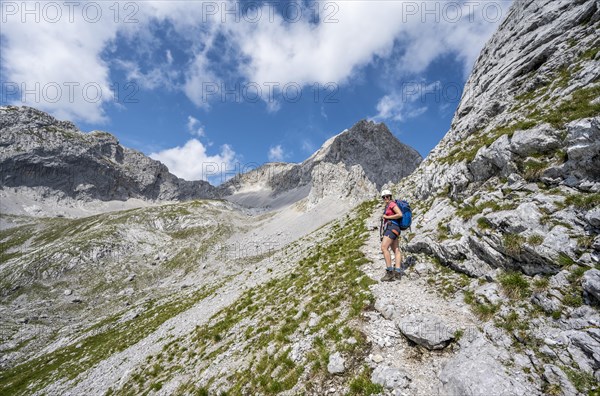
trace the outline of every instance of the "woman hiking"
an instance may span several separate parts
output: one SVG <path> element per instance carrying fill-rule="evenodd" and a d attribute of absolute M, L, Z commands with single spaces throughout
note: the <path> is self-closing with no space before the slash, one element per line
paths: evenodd
<path fill-rule="evenodd" d="M 398 206 L 392 198 L 392 194 L 390 190 L 382 190 L 381 196 L 385 204 L 385 210 L 382 216 L 383 226 L 383 236 L 381 245 L 381 249 L 386 263 L 386 274 L 380 281 L 392 281 L 401 279 L 401 269 L 402 255 L 399 246 L 399 240 L 400 232 L 399 221 L 402 217 L 402 212 Z M 395 254 L 395 269 L 391 262 L 390 246 Z"/>

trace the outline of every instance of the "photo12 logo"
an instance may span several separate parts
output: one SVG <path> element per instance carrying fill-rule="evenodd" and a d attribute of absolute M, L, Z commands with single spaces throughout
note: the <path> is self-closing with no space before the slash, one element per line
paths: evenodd
<path fill-rule="evenodd" d="M 201 258 L 201 261 L 207 261 L 211 259 L 221 261 L 236 261 L 253 258 L 260 260 L 267 260 L 268 262 L 272 262 L 272 256 L 280 247 L 278 242 L 274 241 L 249 241 L 242 243 L 238 242 L 217 244 Z"/>
<path fill-rule="evenodd" d="M 480 19 L 490 23 L 496 23 L 500 21 L 504 18 L 504 11 L 511 2 L 508 0 L 501 1 L 466 1 L 462 2 L 454 1 L 405 1 L 401 3 L 402 22 L 406 24 L 410 20 L 419 20 L 423 23 L 430 22 L 441 23 L 439 22 L 456 23 L 467 20 L 472 23 Z"/>
<path fill-rule="evenodd" d="M 266 82 L 260 83 L 254 82 L 238 83 L 231 85 L 225 83 L 209 82 L 203 82 L 202 87 L 201 96 L 203 103 L 207 103 L 217 101 L 223 103 L 229 102 L 236 103 L 256 103 L 262 100 L 268 103 L 272 103 L 282 101 L 286 103 L 297 103 L 303 98 L 308 97 L 316 103 L 339 103 L 337 95 L 339 90 L 338 84 L 333 82 L 323 83 L 316 82 L 308 85 L 295 82 L 279 83 L 281 82 Z"/>
<path fill-rule="evenodd" d="M 89 103 L 99 103 L 111 101 L 117 103 L 127 104 L 130 103 L 138 103 L 137 95 L 139 91 L 139 85 L 135 82 L 117 83 L 113 83 L 108 86 L 102 85 L 96 82 L 88 82 L 84 83 L 78 82 L 47 82 L 43 83 L 39 82 L 28 83 L 24 82 L 19 83 L 15 82 L 2 82 L 0 85 L 0 101 L 3 103 L 20 103 L 24 105 L 32 104 L 65 102 L 72 103 L 83 101 Z"/>
<path fill-rule="evenodd" d="M 336 23 L 340 21 L 336 17 L 340 9 L 338 3 L 331 1 L 318 1 L 303 4 L 299 2 L 289 1 L 268 1 L 264 2 L 250 1 L 237 1 L 233 2 L 219 1 L 206 1 L 201 4 L 202 17 L 201 19 L 203 23 L 211 21 L 224 23 L 233 22 L 237 23 L 241 22 L 250 23 L 267 22 L 272 23 L 276 21 L 276 15 L 279 15 L 286 23 L 295 23 L 307 19 L 324 23 Z"/>
<path fill-rule="evenodd" d="M 138 3 L 134 2 L 91 2 L 67 1 L 63 2 L 29 1 L 25 2 L 9 1 L 2 1 L 0 9 L 2 23 L 14 22 L 29 23 L 59 23 L 63 22 L 72 23 L 82 22 L 91 23 L 97 23 L 104 20 L 109 20 L 115 23 L 138 23 L 139 21 L 136 17 L 140 8 Z"/>

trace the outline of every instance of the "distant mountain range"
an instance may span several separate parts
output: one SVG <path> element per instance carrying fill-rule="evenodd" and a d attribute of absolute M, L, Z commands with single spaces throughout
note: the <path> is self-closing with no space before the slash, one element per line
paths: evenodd
<path fill-rule="evenodd" d="M 71 122 L 58 120 L 35 108 L 7 106 L 0 108 L 0 148 L 0 187 L 43 189 L 45 195 L 67 197 L 77 200 L 123 201 L 134 198 L 150 201 L 178 201 L 206 198 L 228 198 L 251 207 L 304 198 L 312 193 L 313 202 L 326 195 L 336 194 L 341 198 L 351 197 L 358 200 L 373 194 L 385 183 L 398 181 L 412 172 L 423 161 L 418 152 L 398 141 L 384 124 L 362 121 L 330 139 L 316 152 L 301 164 L 269 163 L 247 173 L 238 175 L 218 187 L 213 186 L 205 181 L 186 181 L 171 174 L 165 165 L 137 151 L 123 147 L 113 135 L 98 131 L 83 133 Z M 328 187 L 335 185 L 338 189 L 327 189 L 317 183 L 328 183 Z"/>

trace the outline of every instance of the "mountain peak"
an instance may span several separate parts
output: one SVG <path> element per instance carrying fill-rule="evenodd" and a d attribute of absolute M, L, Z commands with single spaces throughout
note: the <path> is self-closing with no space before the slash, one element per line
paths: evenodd
<path fill-rule="evenodd" d="M 399 179 L 411 173 L 422 161 L 421 155 L 414 149 L 400 142 L 390 131 L 384 123 L 378 123 L 364 119 L 359 121 L 350 128 L 343 131 L 325 142 L 322 147 L 304 162 L 304 166 L 317 162 L 343 163 L 348 166 L 361 165 L 367 177 L 375 184 L 378 189 L 388 182 Z"/>
<path fill-rule="evenodd" d="M 0 156 L 0 162 L 4 175 L 0 183 L 0 187 L 39 189 L 61 197 L 67 197 L 77 200 L 125 201 L 132 197 L 150 201 L 181 200 L 212 197 L 224 197 L 248 206 L 273 206 L 272 200 L 287 204 L 310 196 L 310 202 L 315 203 L 326 196 L 358 200 L 373 196 L 384 184 L 398 181 L 412 172 L 423 161 L 418 152 L 398 141 L 384 124 L 363 120 L 329 139 L 312 155 L 300 164 L 294 163 L 272 162 L 235 177 L 216 188 L 203 181 L 185 181 L 170 173 L 165 165 L 138 152 L 121 146 L 116 138 L 108 132 L 95 131 L 88 133 L 81 132 L 72 122 L 60 121 L 44 112 L 30 107 L 0 106 L 0 126 L 3 132 L 0 138 L 0 146 L 8 147 Z"/>
<path fill-rule="evenodd" d="M 366 120 L 361 120 L 351 127 L 330 138 L 314 153 L 300 164 L 269 163 L 243 175 L 236 176 L 218 188 L 231 200 L 247 205 L 252 206 L 252 202 L 266 202 L 266 196 L 272 199 L 289 195 L 299 199 L 308 196 L 311 203 L 315 203 L 326 196 L 334 196 L 339 198 L 364 199 L 371 197 L 386 183 L 396 182 L 410 174 L 421 163 L 422 158 L 416 150 L 400 142 L 389 130 L 385 124 Z M 289 201 L 280 199 L 283 203 Z"/>

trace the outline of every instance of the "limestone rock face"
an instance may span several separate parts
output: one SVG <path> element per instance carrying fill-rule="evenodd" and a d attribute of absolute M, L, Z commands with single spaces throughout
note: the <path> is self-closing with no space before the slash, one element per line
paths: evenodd
<path fill-rule="evenodd" d="M 586 271 L 583 277 L 582 284 L 583 289 L 590 295 L 598 301 L 600 302 L 600 271 L 596 269 L 593 269 Z"/>
<path fill-rule="evenodd" d="M 205 181 L 186 181 L 171 174 L 165 165 L 146 156 L 140 152 L 123 147 L 113 135 L 103 132 L 82 133 L 71 122 L 59 121 L 47 114 L 32 108 L 7 106 L 0 108 L 0 145 L 2 149 L 0 155 L 0 187 L 24 187 L 43 188 L 51 194 L 59 194 L 79 200 L 126 200 L 130 198 L 137 198 L 147 200 L 182 200 L 215 197 L 215 188 Z"/>
<path fill-rule="evenodd" d="M 379 189 L 385 184 L 402 178 L 412 173 L 422 161 L 420 154 L 412 148 L 398 141 L 384 124 L 378 124 L 373 122 L 362 120 L 349 129 L 344 131 L 330 139 L 315 153 L 302 164 L 304 168 L 311 168 L 319 163 L 337 163 L 341 162 L 348 167 L 360 165 L 368 179 Z"/>
<path fill-rule="evenodd" d="M 493 176 L 508 176 L 508 172 L 515 169 L 523 170 L 521 165 L 531 156 L 541 157 L 559 152 L 561 161 L 545 160 L 542 168 L 552 170 L 551 175 L 557 184 L 573 176 L 570 185 L 589 191 L 600 191 L 598 165 L 598 116 L 600 112 L 597 83 L 600 76 L 599 59 L 595 50 L 599 17 L 598 3 L 594 1 L 545 1 L 517 2 L 497 32 L 482 51 L 467 82 L 461 102 L 454 117 L 450 130 L 421 166 L 416 193 L 419 198 L 427 198 L 450 183 L 453 194 L 467 194 L 475 187 L 472 182 L 482 182 Z"/>
<path fill-rule="evenodd" d="M 392 188 L 404 192 L 414 208 L 413 235 L 407 246 L 407 251 L 432 256 L 443 265 L 475 278 L 464 295 L 474 311 L 488 309 L 496 312 L 492 319 L 484 320 L 483 334 L 470 343 L 460 342 L 460 348 L 439 371 L 440 394 L 539 394 L 560 391 L 564 394 L 582 394 L 591 390 L 600 377 L 600 336 L 597 330 L 600 250 L 600 57 L 597 32 L 600 28 L 600 3 L 595 0 L 515 1 L 506 19 L 482 51 L 475 65 L 448 133 L 413 174 Z M 536 367 L 538 380 L 524 380 L 514 365 Z M 520 281 L 524 292 L 520 300 L 511 300 L 510 289 L 513 281 Z M 513 341 L 523 345 L 527 358 L 514 356 Z M 575 371 L 586 377 L 588 385 L 572 382 Z M 528 313 L 540 309 L 546 314 L 535 318 Z M 537 340 L 544 346 L 536 351 L 531 340 Z"/>
<path fill-rule="evenodd" d="M 416 235 L 408 245 L 408 251 L 432 254 L 451 267 L 470 275 L 483 276 L 491 269 L 518 270 L 529 275 L 557 273 L 566 262 L 576 262 L 591 266 L 600 259 L 600 252 L 591 243 L 582 248 L 582 240 L 593 240 L 598 233 L 597 208 L 600 189 L 600 59 L 597 49 L 597 32 L 600 25 L 600 10 L 597 1 L 545 1 L 515 2 L 503 24 L 482 51 L 475 65 L 448 133 L 413 174 L 398 185 L 397 189 L 407 193 L 417 204 Z"/>

